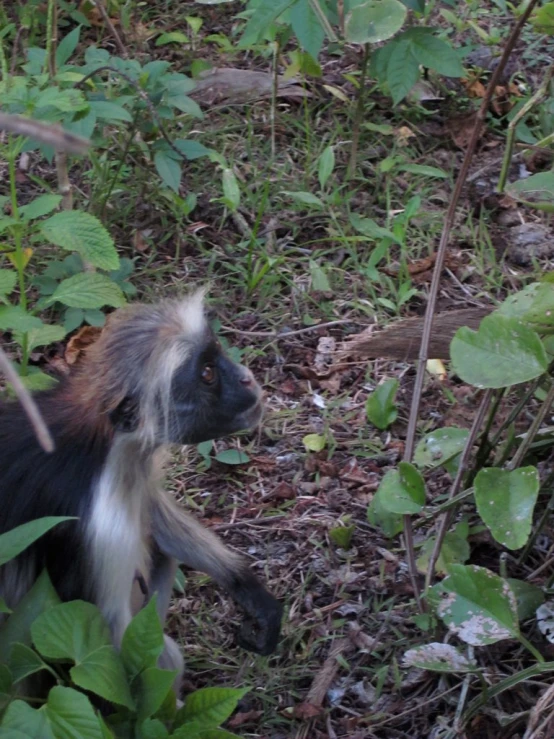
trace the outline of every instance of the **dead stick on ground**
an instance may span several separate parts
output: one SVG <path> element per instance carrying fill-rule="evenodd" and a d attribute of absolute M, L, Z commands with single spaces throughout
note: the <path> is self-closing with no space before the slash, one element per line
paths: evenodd
<path fill-rule="evenodd" d="M 447 211 L 436 258 L 426 311 L 409 419 L 403 460 L 411 462 L 414 450 L 421 399 L 424 382 L 428 352 L 441 277 L 451 230 L 453 226 L 460 197 L 493 94 L 523 27 L 538 0 L 530 0 L 507 40 L 502 56 L 492 75 L 477 115 L 471 138 L 467 147 L 451 200 Z M 404 530 L 407 562 L 415 598 L 420 611 L 423 605 L 420 596 L 410 516 L 404 516 Z"/>
<path fill-rule="evenodd" d="M 2 348 L 0 346 L 0 369 L 11 384 L 17 397 L 28 417 L 32 425 L 38 440 L 42 448 L 47 452 L 52 452 L 54 449 L 54 443 L 51 435 L 43 419 L 35 402 L 27 390 L 22 383 L 20 378 Z"/>

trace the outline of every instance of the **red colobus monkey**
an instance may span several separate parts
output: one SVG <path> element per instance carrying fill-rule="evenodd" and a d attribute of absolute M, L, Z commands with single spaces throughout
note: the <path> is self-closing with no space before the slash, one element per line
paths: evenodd
<path fill-rule="evenodd" d="M 229 360 L 216 342 L 205 320 L 202 291 L 183 299 L 152 306 L 136 305 L 114 313 L 97 342 L 90 346 L 81 367 L 54 389 L 34 396 L 55 440 L 56 450 L 49 455 L 40 448 L 30 424 L 18 403 L 8 403 L 0 411 L 0 534 L 26 522 L 47 515 L 76 516 L 77 520 L 60 524 L 15 559 L 0 568 L 0 595 L 13 609 L 45 566 L 62 600 L 82 599 L 97 604 L 107 621 L 117 647 L 134 612 L 133 595 L 137 571 L 146 582 L 149 596 L 157 592 L 158 612 L 164 624 L 178 562 L 204 572 L 225 588 L 247 614 L 238 635 L 241 646 L 264 655 L 274 651 L 279 635 L 283 607 L 256 579 L 244 561 L 181 509 L 159 487 L 160 452 L 169 444 L 194 444 L 255 427 L 262 416 L 261 390 L 249 370 Z M 182 672 L 182 659 L 177 646 L 169 637 L 159 665 Z"/>

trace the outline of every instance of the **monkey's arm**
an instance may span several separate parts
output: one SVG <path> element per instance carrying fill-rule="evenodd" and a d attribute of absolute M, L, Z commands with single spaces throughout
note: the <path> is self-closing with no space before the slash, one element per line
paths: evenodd
<path fill-rule="evenodd" d="M 239 633 L 239 643 L 244 648 L 265 655 L 272 654 L 278 643 L 283 608 L 281 604 L 268 592 L 251 572 L 243 559 L 231 551 L 212 533 L 183 511 L 164 493 L 159 492 L 152 511 L 152 533 L 157 545 L 162 553 L 179 561 L 191 568 L 206 573 L 227 590 L 247 614 Z"/>

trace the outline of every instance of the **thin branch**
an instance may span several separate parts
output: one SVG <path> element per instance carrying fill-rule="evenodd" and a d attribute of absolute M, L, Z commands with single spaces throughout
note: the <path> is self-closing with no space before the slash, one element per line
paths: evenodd
<path fill-rule="evenodd" d="M 352 319 L 343 319 L 332 321 L 311 326 L 291 331 L 272 332 L 260 331 L 245 331 L 226 326 L 221 326 L 221 330 L 249 337 L 257 337 L 266 338 L 274 340 L 283 340 L 287 338 L 304 334 L 323 328 L 325 329 L 341 325 L 352 323 Z"/>
<path fill-rule="evenodd" d="M 113 38 L 119 53 L 121 57 L 126 58 L 128 57 L 128 53 L 106 9 L 102 0 L 91 0 L 92 4 L 97 8 L 105 24 Z"/>
<path fill-rule="evenodd" d="M 49 145 L 58 150 L 74 154 L 85 154 L 90 146 L 89 140 L 64 130 L 59 124 L 50 124 L 33 120 L 19 115 L 0 113 L 0 129 L 20 135 L 27 136 L 41 143 Z"/>
<path fill-rule="evenodd" d="M 45 423 L 35 402 L 23 384 L 19 376 L 13 367 L 1 346 L 0 349 L 0 369 L 11 384 L 17 397 L 34 429 L 36 437 L 44 451 L 48 452 L 52 452 L 55 447 L 53 439 Z M 14 429 L 15 434 L 18 429 Z"/>

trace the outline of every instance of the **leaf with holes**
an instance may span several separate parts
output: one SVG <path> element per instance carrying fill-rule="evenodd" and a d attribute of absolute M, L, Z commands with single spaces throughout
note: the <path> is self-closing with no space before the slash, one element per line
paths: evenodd
<path fill-rule="evenodd" d="M 544 346 L 536 333 L 516 319 L 508 318 L 495 313 L 483 319 L 477 331 L 464 326 L 457 330 L 451 343 L 450 352 L 454 371 L 462 380 L 479 388 L 501 388 L 520 383 L 536 378 L 547 370 L 548 362 Z"/>
<path fill-rule="evenodd" d="M 516 597 L 507 581 L 487 569 L 473 565 L 465 565 L 453 564 L 447 577 L 432 589 L 434 594 L 441 596 L 436 612 L 452 632 L 465 642 L 474 646 L 484 646 L 508 638 L 519 639 L 519 628 Z"/>
<path fill-rule="evenodd" d="M 512 550 L 518 549 L 525 545 L 531 532 L 534 508 L 537 500 L 540 484 L 538 473 L 535 467 L 530 466 L 513 470 L 505 470 L 498 468 L 489 468 L 481 469 L 474 480 L 475 498 L 478 511 L 482 519 L 498 542 Z"/>
<path fill-rule="evenodd" d="M 454 672 L 459 673 L 472 672 L 478 669 L 475 660 L 470 660 L 457 649 L 451 645 L 440 642 L 435 642 L 410 649 L 404 653 L 404 665 L 407 667 L 416 667 L 420 669 L 448 673 Z"/>
<path fill-rule="evenodd" d="M 119 266 L 119 258 L 112 238 L 101 222 L 93 215 L 80 211 L 63 211 L 52 216 L 40 224 L 40 229 L 45 239 L 64 249 L 78 253 L 93 266 L 107 270 L 116 270 Z"/>

